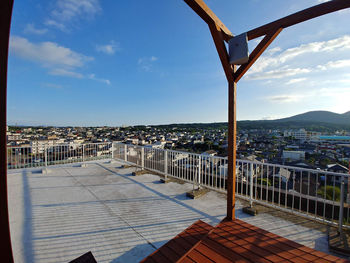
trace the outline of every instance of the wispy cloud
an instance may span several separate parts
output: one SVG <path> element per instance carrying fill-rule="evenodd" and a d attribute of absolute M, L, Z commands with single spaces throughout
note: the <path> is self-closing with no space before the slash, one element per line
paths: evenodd
<path fill-rule="evenodd" d="M 50 83 L 43 83 L 43 87 L 53 89 L 60 90 L 65 88 L 62 86 L 62 85 Z"/>
<path fill-rule="evenodd" d="M 350 67 L 350 59 L 348 60 L 344 60 L 330 61 L 324 65 L 318 65 L 317 68 L 321 70 L 326 70 L 335 68 L 339 68 Z"/>
<path fill-rule="evenodd" d="M 31 61 L 39 64 L 43 67 L 48 69 L 48 73 L 51 75 L 69 77 L 81 79 L 85 78 L 105 83 L 110 85 L 110 81 L 106 79 L 98 78 L 93 74 L 84 74 L 77 72 L 77 70 L 83 68 L 88 62 L 93 60 L 94 58 L 74 51 L 69 48 L 61 46 L 59 44 L 52 42 L 44 42 L 34 43 L 25 38 L 17 36 L 12 36 L 10 40 L 10 49 L 13 54 L 23 59 Z"/>
<path fill-rule="evenodd" d="M 147 72 L 148 72 L 152 71 L 154 62 L 158 60 L 158 57 L 152 56 L 150 57 L 144 57 L 139 59 L 138 62 L 139 67 L 143 70 Z"/>
<path fill-rule="evenodd" d="M 50 16 L 45 22 L 46 25 L 52 26 L 57 28 L 63 31 L 68 31 L 68 25 L 74 21 L 88 18 L 93 18 L 97 14 L 101 12 L 101 8 L 100 5 L 99 0 L 56 0 L 55 8 L 51 11 Z"/>
<path fill-rule="evenodd" d="M 34 27 L 36 26 L 32 23 L 30 23 L 26 25 L 24 29 L 24 33 L 27 34 L 42 35 L 48 32 L 48 29 L 46 28 L 40 28 Z"/>
<path fill-rule="evenodd" d="M 114 53 L 121 50 L 120 45 L 120 44 L 112 40 L 109 44 L 103 45 L 97 45 L 96 48 L 97 51 L 100 52 L 110 55 L 116 54 Z"/>
<path fill-rule="evenodd" d="M 64 24 L 62 23 L 60 23 L 52 19 L 48 19 L 43 23 L 47 26 L 50 26 L 58 29 L 64 32 L 68 32 L 68 30 Z"/>
<path fill-rule="evenodd" d="M 279 52 L 279 48 L 275 48 L 271 51 L 266 53 L 266 55 L 261 57 L 253 66 L 247 74 L 247 75 L 252 74 L 263 71 L 268 68 L 274 67 L 278 67 L 287 62 L 293 59 L 302 55 L 308 54 L 312 54 L 325 52 L 329 52 L 333 51 L 338 50 L 350 49 L 350 35 L 346 35 L 332 40 L 315 42 L 300 45 L 300 46 L 287 49 L 277 54 L 275 54 Z"/>
<path fill-rule="evenodd" d="M 17 56 L 29 60 L 40 63 L 43 67 L 54 67 L 73 68 L 81 67 L 87 62 L 93 60 L 93 58 L 79 53 L 74 51 L 69 48 L 61 46 L 54 42 L 44 42 L 34 43 L 25 38 L 17 36 L 12 36 L 10 40 L 10 45 L 11 51 Z"/>
<path fill-rule="evenodd" d="M 109 85 L 111 84 L 111 81 L 107 79 L 98 78 L 94 75 L 96 74 L 90 74 L 86 76 L 88 77 L 86 78 L 93 80 L 101 82 L 106 84 Z"/>
<path fill-rule="evenodd" d="M 286 81 L 286 85 L 289 85 L 294 84 L 300 82 L 306 81 L 308 79 L 306 78 L 293 78 L 295 79 L 290 79 L 287 83 Z"/>
<path fill-rule="evenodd" d="M 265 72 L 258 73 L 254 74 L 250 74 L 246 76 L 246 79 L 249 80 L 254 80 L 273 79 L 278 79 L 292 76 L 304 73 L 308 73 L 312 70 L 305 68 L 285 68 L 283 69 L 278 69 Z"/>
<path fill-rule="evenodd" d="M 304 97 L 300 95 L 282 94 L 280 95 L 271 96 L 267 97 L 267 101 L 268 100 L 275 103 L 288 103 L 300 101 L 300 100 Z"/>
<path fill-rule="evenodd" d="M 49 74 L 52 75 L 61 76 L 77 78 L 82 78 L 84 77 L 83 74 L 69 70 L 61 68 L 56 68 L 51 70 L 50 69 Z"/>

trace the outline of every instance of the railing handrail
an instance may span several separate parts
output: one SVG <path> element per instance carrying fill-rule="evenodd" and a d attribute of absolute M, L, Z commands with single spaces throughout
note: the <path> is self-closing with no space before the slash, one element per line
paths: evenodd
<path fill-rule="evenodd" d="M 249 164 L 262 165 L 272 166 L 280 168 L 292 169 L 297 171 L 306 172 L 317 173 L 321 173 L 327 175 L 346 177 L 350 177 L 350 174 L 340 173 L 329 171 L 318 169 L 304 168 L 296 166 L 290 166 L 281 164 L 277 164 L 265 162 L 254 161 L 242 159 L 236 159 L 236 162 L 240 162 Z M 115 144 L 126 145 L 127 145 L 131 147 L 140 148 L 144 147 L 144 148 L 156 150 L 165 151 L 182 154 L 187 154 L 187 155 L 191 154 L 193 156 L 199 156 L 203 157 L 210 158 L 225 160 L 227 161 L 228 159 L 227 157 L 215 156 L 208 156 L 208 155 L 189 152 L 175 150 L 169 149 L 157 148 L 153 148 L 142 145 L 138 145 L 122 143 L 123 142 L 118 142 Z"/>

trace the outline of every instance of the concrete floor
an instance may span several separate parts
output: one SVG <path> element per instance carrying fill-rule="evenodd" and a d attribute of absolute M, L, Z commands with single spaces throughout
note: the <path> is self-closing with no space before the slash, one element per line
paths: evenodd
<path fill-rule="evenodd" d="M 147 174 L 135 177 L 130 175 L 134 168 L 120 169 L 120 163 L 90 162 L 86 167 L 76 167 L 79 165 L 51 166 L 49 174 L 40 174 L 37 169 L 10 170 L 8 176 L 10 223 L 15 262 L 67 262 L 91 250 L 98 262 L 138 262 L 180 232 L 199 219 L 213 225 L 217 224 L 224 218 L 226 211 L 225 195 L 211 191 L 199 199 L 193 200 L 186 197 L 185 193 L 192 189 L 192 185 L 175 183 L 161 184 L 158 176 Z M 236 216 L 247 222 L 310 247 L 327 252 L 327 238 L 323 228 L 309 227 L 302 223 L 294 222 L 267 211 L 254 217 L 242 213 L 242 202 L 236 201 Z"/>

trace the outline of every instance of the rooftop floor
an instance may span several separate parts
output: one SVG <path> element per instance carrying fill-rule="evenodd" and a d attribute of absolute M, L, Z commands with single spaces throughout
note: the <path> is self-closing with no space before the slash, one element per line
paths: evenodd
<path fill-rule="evenodd" d="M 87 167 L 80 167 L 76 164 L 67 166 L 51 166 L 49 174 L 41 174 L 35 169 L 10 170 L 8 176 L 10 223 L 15 262 L 67 262 L 91 250 L 98 262 L 137 262 L 144 258 L 199 219 L 216 226 L 225 216 L 226 210 L 225 195 L 211 191 L 201 198 L 194 200 L 187 198 L 185 193 L 193 188 L 191 184 L 170 183 L 166 184 L 159 183 L 159 176 L 148 174 L 135 177 L 130 175 L 134 168 L 120 169 L 120 163 L 90 162 Z M 327 234 L 323 225 L 298 217 L 288 215 L 269 209 L 263 209 L 261 213 L 254 217 L 242 213 L 243 202 L 236 201 L 236 216 L 246 222 L 304 245 L 328 253 Z"/>

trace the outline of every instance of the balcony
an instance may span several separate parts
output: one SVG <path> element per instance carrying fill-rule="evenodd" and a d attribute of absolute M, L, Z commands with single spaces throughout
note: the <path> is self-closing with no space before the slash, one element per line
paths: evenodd
<path fill-rule="evenodd" d="M 211 225 L 217 225 L 226 216 L 226 182 L 227 158 L 216 157 L 130 145 L 113 143 L 82 145 L 64 145 L 45 147 L 39 151 L 28 148 L 10 148 L 8 152 L 9 168 L 8 180 L 10 223 L 15 262 L 67 262 L 91 250 L 98 262 L 137 262 L 144 258 L 199 219 Z M 306 246 L 328 253 L 327 226 L 348 228 L 348 206 L 346 202 L 348 175 L 329 172 L 238 160 L 236 171 L 236 217 L 243 221 Z M 197 199 L 187 198 L 186 193 L 199 187 L 211 190 L 205 195 Z M 242 212 L 242 208 L 250 203 L 258 207 L 259 213 L 255 218 Z M 164 184 L 159 182 L 159 177 L 179 179 L 177 181 Z M 140 176 L 132 176 L 133 171 L 147 169 L 146 173 Z"/>

